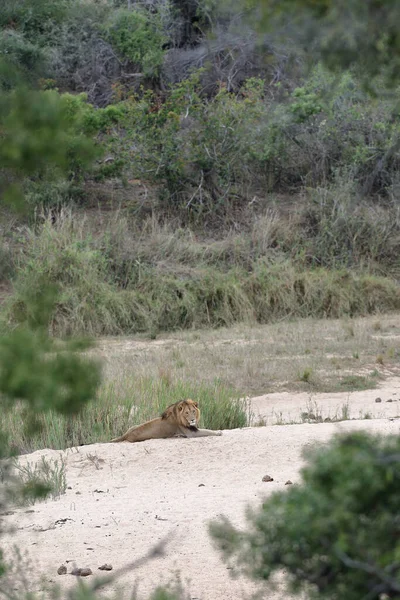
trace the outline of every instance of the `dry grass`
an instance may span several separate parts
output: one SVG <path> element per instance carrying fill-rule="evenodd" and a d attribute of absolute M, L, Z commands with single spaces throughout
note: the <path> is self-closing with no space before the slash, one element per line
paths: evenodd
<path fill-rule="evenodd" d="M 118 381 L 126 372 L 133 372 L 138 376 L 149 376 L 170 381 L 185 380 L 195 382 L 211 383 L 217 379 L 224 384 L 233 388 L 243 395 L 254 395 L 281 390 L 326 391 L 350 391 L 374 387 L 380 378 L 398 372 L 400 365 L 400 321 L 398 315 L 379 316 L 380 329 L 376 329 L 377 317 L 334 320 L 306 319 L 292 322 L 284 321 L 268 325 L 252 326 L 241 325 L 227 329 L 182 332 L 160 337 L 153 341 L 138 337 L 130 338 L 107 338 L 99 341 L 95 352 L 104 359 L 106 379 Z M 383 357 L 383 361 L 377 363 L 376 359 L 378 355 Z"/>
<path fill-rule="evenodd" d="M 256 405 L 250 406 L 241 398 L 285 390 L 306 392 L 305 402 L 291 410 L 278 402 L 268 408 L 268 423 L 301 422 L 319 422 L 327 417 L 332 421 L 355 417 L 342 402 L 339 408 L 320 404 L 316 393 L 323 392 L 365 390 L 372 388 L 383 378 L 398 373 L 400 365 L 400 319 L 395 316 L 379 316 L 379 325 L 376 317 L 347 320 L 304 320 L 278 323 L 256 327 L 243 325 L 228 329 L 182 332 L 152 340 L 138 337 L 101 339 L 89 353 L 99 355 L 104 362 L 104 379 L 96 400 L 92 402 L 78 415 L 66 418 L 51 412 L 43 415 L 43 429 L 27 440 L 21 430 L 21 414 L 17 410 L 2 416 L 2 425 L 12 439 L 16 452 L 21 453 L 45 447 L 60 448 L 109 440 L 123 433 L 129 426 L 141 423 L 160 414 L 166 406 L 182 398 L 192 397 L 200 402 L 203 426 L 212 429 L 226 429 L 264 423 L 263 417 L 257 420 Z M 384 405 L 369 402 L 356 404 L 363 417 Z M 375 362 L 378 355 L 384 357 L 383 362 Z"/>
<path fill-rule="evenodd" d="M 161 332 L 216 327 L 229 327 L 239 323 L 269 323 L 289 318 L 335 318 L 383 313 L 400 310 L 400 289 L 393 276 L 377 276 L 373 268 L 351 268 L 343 262 L 328 268 L 318 257 L 308 258 L 307 244 L 290 237 L 296 229 L 292 222 L 279 217 L 276 212 L 270 210 L 257 221 L 249 223 L 247 230 L 226 233 L 223 239 L 204 239 L 191 230 L 162 225 L 156 220 L 145 221 L 140 228 L 117 214 L 104 231 L 96 232 L 92 222 L 85 218 L 80 219 L 69 211 L 62 211 L 54 223 L 48 218 L 41 227 L 24 230 L 22 250 L 19 254 L 13 292 L 1 316 L 5 322 L 15 324 L 25 320 L 31 295 L 46 284 L 55 285 L 59 288 L 59 299 L 52 314 L 51 327 L 55 335 L 82 334 L 96 336 L 146 333 L 154 336 Z"/>

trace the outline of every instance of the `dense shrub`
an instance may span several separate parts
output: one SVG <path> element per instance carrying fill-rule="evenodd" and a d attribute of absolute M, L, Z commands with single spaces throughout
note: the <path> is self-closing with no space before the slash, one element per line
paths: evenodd
<path fill-rule="evenodd" d="M 50 27 L 56 23 L 60 24 L 65 17 L 70 0 L 7 0 L 0 8 L 0 28 L 12 27 L 17 29 L 32 41 L 37 41 L 38 36 L 45 35 Z"/>
<path fill-rule="evenodd" d="M 123 58 L 127 59 L 139 68 L 145 76 L 153 76 L 158 74 L 163 61 L 163 51 L 162 47 L 165 40 L 161 31 L 161 25 L 151 13 L 137 10 L 119 10 L 111 14 L 110 20 L 105 27 L 108 36 L 113 46 Z"/>
<path fill-rule="evenodd" d="M 57 183 L 55 189 L 57 193 L 61 192 L 61 198 L 66 198 L 70 189 L 67 182 L 78 182 L 100 154 L 100 148 L 94 142 L 94 132 L 111 118 L 108 114 L 96 113 L 96 119 L 91 118 L 93 107 L 87 104 L 84 96 L 62 95 L 53 90 L 27 92 L 25 88 L 21 88 L 0 97 L 1 108 L 0 123 L 2 130 L 2 144 L 0 148 L 0 159 L 3 179 L 8 183 L 7 188 L 10 193 L 15 193 L 15 187 L 9 184 L 18 179 L 19 189 L 27 192 L 26 196 L 36 204 L 52 204 L 56 200 L 49 197 L 50 189 L 46 188 L 48 182 Z M 25 178 L 20 176 L 23 168 Z"/>
<path fill-rule="evenodd" d="M 36 44 L 29 41 L 20 33 L 11 29 L 0 30 L 0 90 L 8 91 L 14 87 L 23 80 L 35 81 L 43 71 L 46 58 L 45 54 L 41 48 Z"/>
<path fill-rule="evenodd" d="M 127 165 L 134 175 L 165 185 L 164 203 L 175 208 L 190 208 L 202 214 L 224 209 L 224 203 L 228 204 L 230 199 L 241 195 L 245 186 L 250 184 L 252 177 L 256 179 L 260 164 L 253 161 L 254 151 L 253 147 L 257 142 L 257 128 L 260 118 L 267 113 L 262 100 L 263 82 L 255 79 L 248 81 L 239 99 L 222 87 L 212 102 L 201 96 L 201 71 L 173 87 L 164 102 L 150 92 L 129 101 L 124 119 L 120 123 L 122 137 L 111 140 L 111 149 L 116 155 L 124 157 Z"/>
<path fill-rule="evenodd" d="M 399 165 L 395 148 L 399 133 L 397 121 L 392 118 L 395 107 L 390 101 L 371 102 L 350 74 L 335 78 L 318 66 L 303 85 L 287 95 L 286 100 L 277 102 L 267 96 L 265 83 L 260 79 L 250 79 L 243 85 L 239 94 L 229 93 L 224 85 L 212 99 L 202 95 L 202 70 L 173 86 L 164 98 L 151 92 L 133 96 L 124 103 L 125 111 L 108 141 L 110 152 L 124 162 L 127 176 L 138 177 L 162 185 L 162 206 L 188 210 L 203 215 L 221 213 L 254 197 L 254 192 L 291 191 L 295 188 L 325 186 L 341 180 L 354 181 L 353 195 L 379 193 L 385 196 L 396 181 Z"/>

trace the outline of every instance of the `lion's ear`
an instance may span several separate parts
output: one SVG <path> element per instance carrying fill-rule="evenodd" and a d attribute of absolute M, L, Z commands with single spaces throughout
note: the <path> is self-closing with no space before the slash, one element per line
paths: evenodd
<path fill-rule="evenodd" d="M 181 404 L 178 406 L 178 410 L 181 411 L 183 410 L 184 406 L 185 405 Z"/>
<path fill-rule="evenodd" d="M 195 401 L 192 403 L 197 407 L 198 407 L 198 403 L 199 402 Z"/>

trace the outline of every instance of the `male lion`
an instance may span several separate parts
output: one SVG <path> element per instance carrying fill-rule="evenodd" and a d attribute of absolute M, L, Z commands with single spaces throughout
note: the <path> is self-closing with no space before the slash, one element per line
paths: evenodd
<path fill-rule="evenodd" d="M 197 403 L 190 399 L 186 399 L 175 403 L 166 408 L 160 417 L 156 418 L 138 426 L 131 427 L 123 436 L 110 440 L 113 442 L 120 442 L 124 441 L 133 442 L 138 442 L 150 439 L 170 438 L 175 436 L 188 437 L 221 436 L 223 432 L 204 429 L 198 429 L 198 424 L 200 417 L 200 411 Z"/>

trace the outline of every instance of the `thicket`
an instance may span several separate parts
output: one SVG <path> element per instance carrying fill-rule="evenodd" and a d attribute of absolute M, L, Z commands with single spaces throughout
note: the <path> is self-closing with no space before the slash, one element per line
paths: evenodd
<path fill-rule="evenodd" d="M 171 88 L 163 101 L 153 92 L 133 96 L 125 103 L 123 112 L 108 146 L 112 155 L 125 162 L 123 173 L 162 185 L 161 205 L 194 211 L 203 215 L 218 214 L 254 198 L 254 194 L 264 195 L 274 191 L 286 192 L 300 189 L 305 186 L 313 188 L 342 180 L 355 182 L 354 190 L 366 196 L 379 194 L 397 202 L 399 156 L 392 148 L 399 134 L 396 104 L 391 101 L 372 101 L 363 91 L 356 78 L 348 72 L 340 76 L 332 76 L 318 64 L 302 85 L 282 95 L 279 85 L 267 90 L 266 81 L 254 77 L 244 82 L 239 93 L 231 93 L 222 83 L 217 94 L 211 100 L 202 94 L 201 70 Z"/>
<path fill-rule="evenodd" d="M 307 69 L 299 47 L 278 45 L 271 32 L 255 49 L 242 41 L 249 33 L 255 39 L 254 31 L 244 12 L 241 16 L 242 35 L 235 24 L 238 7 L 213 3 L 156 2 L 146 7 L 133 2 L 130 9 L 123 3 L 65 0 L 34 0 L 13 0 L 0 8 L 0 52 L 4 89 L 13 88 L 17 68 L 34 85 L 87 94 L 89 102 L 115 109 L 108 121 L 81 97 L 80 110 L 102 126 L 89 132 L 107 152 L 107 161 L 92 171 L 80 171 L 81 179 L 122 176 L 124 182 L 137 177 L 160 186 L 160 210 L 176 209 L 201 215 L 201 220 L 242 207 L 252 200 L 276 191 L 292 193 L 306 187 L 325 186 L 335 181 L 352 180 L 363 196 L 383 197 L 395 203 L 398 197 L 399 140 L 398 107 L 395 97 L 374 99 L 364 90 L 362 70 L 351 70 L 354 53 L 347 57 L 346 69 L 332 74 L 315 61 L 311 69 Z M 60 202 L 85 199 L 84 185 L 76 185 L 76 175 L 74 185 L 53 187 L 50 191 L 30 189 L 36 203 L 48 203 L 52 195 Z M 179 77 L 168 78 L 167 73 L 178 51 L 187 56 L 186 66 L 179 66 Z M 256 61 L 258 53 L 268 57 L 265 69 Z M 266 7 L 274 17 L 274 2 Z M 352 10 L 361 10 L 358 2 L 353 2 Z M 312 8 L 306 7 L 312 25 Z M 323 15 L 327 22 L 329 9 L 325 7 Z M 381 61 L 387 60 L 383 50 L 379 55 Z M 81 122 L 81 133 L 86 135 L 85 124 Z"/>

